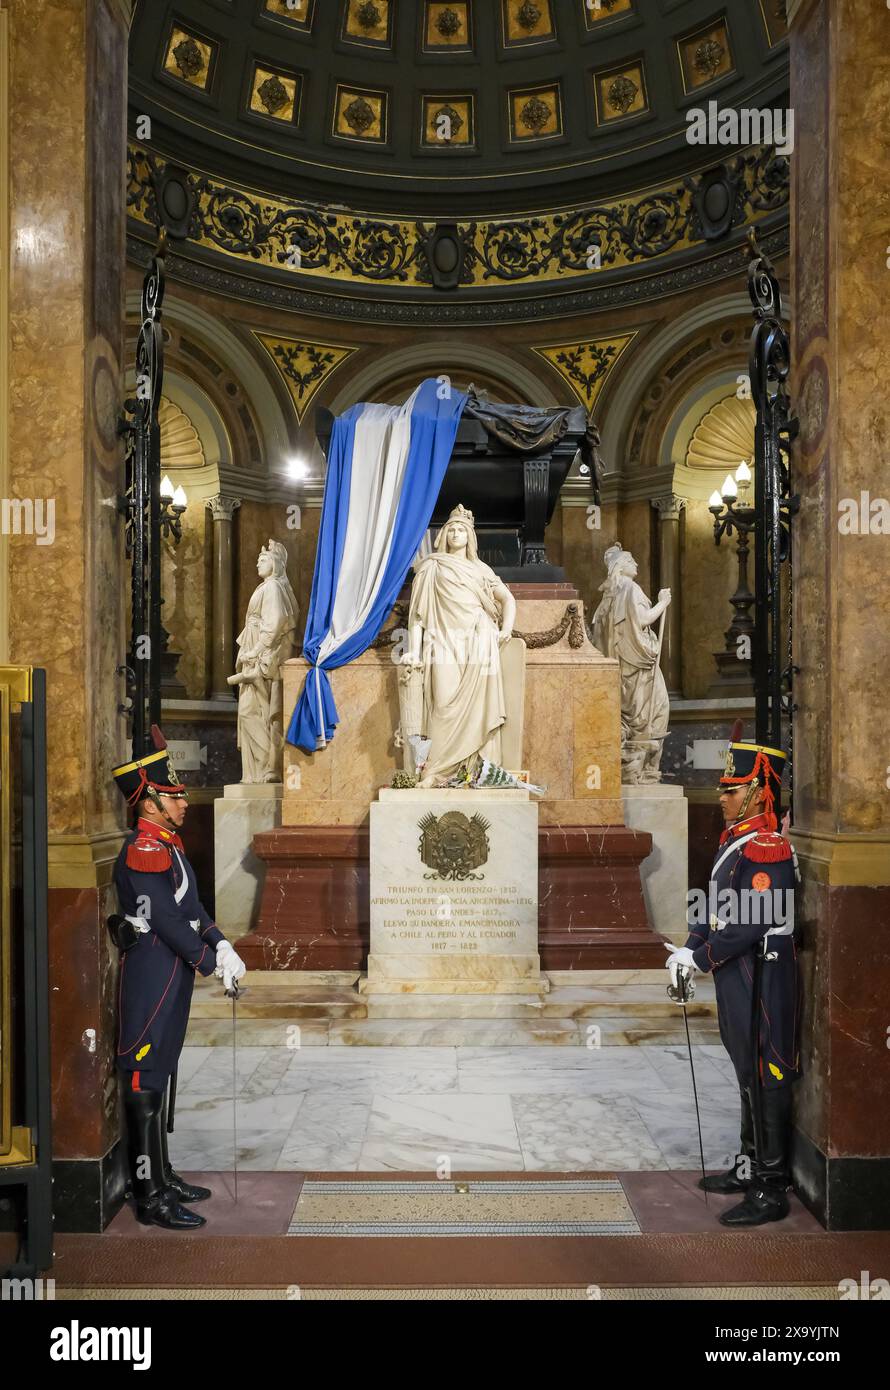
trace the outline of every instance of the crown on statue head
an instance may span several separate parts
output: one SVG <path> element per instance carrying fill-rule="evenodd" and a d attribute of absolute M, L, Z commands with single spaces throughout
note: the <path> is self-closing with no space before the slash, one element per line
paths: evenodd
<path fill-rule="evenodd" d="M 473 513 L 466 509 L 462 504 L 458 504 L 452 511 L 448 519 L 448 524 L 456 521 L 461 522 L 475 529 Z"/>

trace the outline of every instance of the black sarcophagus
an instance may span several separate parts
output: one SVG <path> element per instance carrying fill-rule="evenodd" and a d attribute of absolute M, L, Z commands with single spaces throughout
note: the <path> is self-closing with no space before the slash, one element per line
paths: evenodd
<path fill-rule="evenodd" d="M 596 501 L 598 476 L 598 436 L 583 407 L 542 408 L 492 404 L 470 389 L 449 464 L 433 513 L 432 526 L 441 525 L 459 502 L 473 512 L 481 558 L 509 582 L 565 582 L 563 570 L 548 563 L 544 540 L 545 530 L 553 515 L 558 495 L 579 450 L 591 481 L 591 499 Z M 328 409 L 318 408 L 315 416 L 317 437 L 326 457 L 334 418 Z"/>

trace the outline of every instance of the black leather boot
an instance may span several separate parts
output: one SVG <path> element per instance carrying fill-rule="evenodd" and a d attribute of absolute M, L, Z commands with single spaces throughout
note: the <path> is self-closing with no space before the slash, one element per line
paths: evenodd
<path fill-rule="evenodd" d="M 190 1184 L 174 1171 L 169 1158 L 167 1132 L 167 1104 L 165 1096 L 160 1129 L 164 1179 L 166 1187 L 173 1192 L 178 1201 L 185 1203 L 191 1203 L 209 1199 L 212 1195 L 211 1189 Z"/>
<path fill-rule="evenodd" d="M 788 1163 L 791 1109 L 791 1087 L 782 1088 L 762 1091 L 762 1129 L 761 1153 L 755 1160 L 754 1175 L 743 1202 L 720 1216 L 720 1223 L 733 1228 L 756 1226 L 785 1219 L 790 1209 L 786 1193 L 791 1180 Z"/>
<path fill-rule="evenodd" d="M 753 1176 L 754 1162 L 754 1128 L 749 1092 L 745 1089 L 740 1089 L 741 1111 L 740 1138 L 740 1151 L 737 1155 L 731 1168 L 723 1173 L 709 1175 L 699 1180 L 698 1185 L 700 1189 L 719 1194 L 728 1194 L 747 1191 Z"/>
<path fill-rule="evenodd" d="M 153 1224 L 170 1229 L 195 1229 L 206 1224 L 204 1218 L 187 1210 L 165 1184 L 161 1132 L 164 1097 L 162 1092 L 124 1090 L 124 1100 L 127 1123 L 128 1151 L 132 1190 L 136 1203 L 136 1214 L 140 1224 Z"/>

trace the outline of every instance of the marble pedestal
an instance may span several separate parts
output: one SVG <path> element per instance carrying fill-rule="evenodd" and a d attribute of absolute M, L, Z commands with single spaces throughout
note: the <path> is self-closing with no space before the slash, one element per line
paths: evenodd
<path fill-rule="evenodd" d="M 547 989 L 538 955 L 538 810 L 525 790 L 399 790 L 383 789 L 370 809 L 370 948 L 367 976 L 360 986 L 366 994 L 538 994 Z"/>
<path fill-rule="evenodd" d="M 682 786 L 662 783 L 621 786 L 625 823 L 628 828 L 651 832 L 653 850 L 643 862 L 640 870 L 648 918 L 654 931 L 669 937 L 676 943 L 684 944 L 688 935 L 687 916 L 688 866 L 688 805 Z"/>
<path fill-rule="evenodd" d="M 262 892 L 264 865 L 254 852 L 253 839 L 257 833 L 280 827 L 282 818 L 283 783 L 239 784 L 225 785 L 223 797 L 214 801 L 215 910 L 218 923 L 231 941 L 238 940 L 255 927 Z"/>

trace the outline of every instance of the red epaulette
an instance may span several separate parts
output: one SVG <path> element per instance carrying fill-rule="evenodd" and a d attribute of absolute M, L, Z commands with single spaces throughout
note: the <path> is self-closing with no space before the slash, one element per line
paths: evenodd
<path fill-rule="evenodd" d="M 764 832 L 754 837 L 743 846 L 743 855 L 754 862 L 765 863 L 771 863 L 791 860 L 793 853 L 791 843 L 777 832 Z"/>
<path fill-rule="evenodd" d="M 171 867 L 172 859 L 170 851 L 167 847 L 149 836 L 139 835 L 129 844 L 126 854 L 127 867 L 142 872 L 164 872 Z"/>

